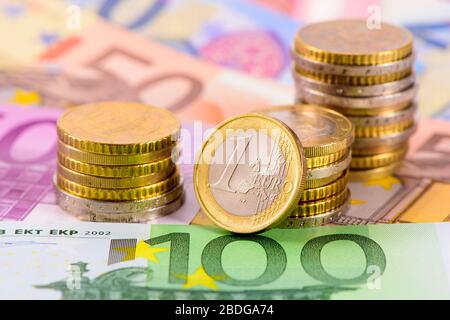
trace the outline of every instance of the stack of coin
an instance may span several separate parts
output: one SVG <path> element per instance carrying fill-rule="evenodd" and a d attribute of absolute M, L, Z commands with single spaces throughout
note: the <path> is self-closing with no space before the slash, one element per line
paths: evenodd
<path fill-rule="evenodd" d="M 384 23 L 378 28 L 371 29 L 364 20 L 340 20 L 313 24 L 302 28 L 296 35 L 293 52 L 294 66 L 293 74 L 296 84 L 296 101 L 327 106 L 347 116 L 355 126 L 355 141 L 352 147 L 351 178 L 357 180 L 365 180 L 384 177 L 391 174 L 401 163 L 406 153 L 408 140 L 415 129 L 415 115 L 416 107 L 415 98 L 417 90 L 413 69 L 414 56 L 413 51 L 413 36 L 405 29 Z"/>
<path fill-rule="evenodd" d="M 282 225 L 284 227 L 294 227 L 315 226 L 325 224 L 340 215 L 347 209 L 350 197 L 350 193 L 347 187 L 348 179 L 348 170 L 351 159 L 351 152 L 350 147 L 354 139 L 354 128 L 351 122 L 338 112 L 325 108 L 313 105 L 277 106 L 260 112 L 280 120 L 293 130 L 301 142 L 306 159 L 307 169 L 306 180 L 301 198 L 296 208 Z"/>
<path fill-rule="evenodd" d="M 57 123 L 58 147 L 58 160 L 55 181 L 57 203 L 66 211 L 83 220 L 94 221 L 127 222 L 142 222 L 151 220 L 174 211 L 181 205 L 184 197 L 183 184 L 176 162 L 179 153 L 178 144 L 180 133 L 180 124 L 176 117 L 167 110 L 136 103 L 104 102 L 76 107 L 63 114 Z"/>

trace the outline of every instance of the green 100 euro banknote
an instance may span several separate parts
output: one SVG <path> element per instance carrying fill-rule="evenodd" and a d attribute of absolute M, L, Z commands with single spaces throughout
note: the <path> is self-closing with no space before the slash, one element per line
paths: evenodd
<path fill-rule="evenodd" d="M 258 299 L 356 299 L 431 298 L 450 299 L 450 224 L 443 223 L 431 224 L 375 225 L 361 226 L 338 226 L 291 230 L 275 229 L 259 234 L 245 236 L 227 233 L 221 230 L 196 226 L 174 225 L 162 225 L 82 223 L 44 225 L 15 222 L 0 222 L 0 299 Z"/>

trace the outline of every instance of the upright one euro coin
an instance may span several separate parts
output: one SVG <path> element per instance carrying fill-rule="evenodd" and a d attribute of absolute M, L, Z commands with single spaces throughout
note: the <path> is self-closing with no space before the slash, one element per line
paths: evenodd
<path fill-rule="evenodd" d="M 229 231 L 240 233 L 250 233 L 257 232 L 276 225 L 292 213 L 296 207 L 302 195 L 306 173 L 306 162 L 301 143 L 295 133 L 284 123 L 274 118 L 261 114 L 252 113 L 234 117 L 221 123 L 203 145 L 194 168 L 194 187 L 196 196 L 203 210 L 215 224 Z"/>

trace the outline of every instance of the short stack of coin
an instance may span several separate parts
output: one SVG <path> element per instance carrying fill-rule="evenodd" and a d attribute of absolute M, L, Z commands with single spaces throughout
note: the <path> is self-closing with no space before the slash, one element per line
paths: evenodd
<path fill-rule="evenodd" d="M 260 112 L 280 120 L 293 130 L 301 142 L 306 159 L 307 169 L 306 180 L 301 199 L 297 207 L 291 215 L 281 226 L 286 227 L 297 227 L 316 226 L 328 223 L 341 214 L 347 209 L 350 197 L 350 193 L 347 187 L 348 179 L 348 170 L 351 159 L 351 152 L 350 147 L 354 139 L 354 127 L 349 120 L 337 112 L 329 109 L 313 105 L 278 106 Z"/>
<path fill-rule="evenodd" d="M 142 222 L 151 220 L 172 212 L 181 206 L 184 197 L 183 182 L 176 164 L 179 151 L 180 124 L 176 117 L 167 110 L 136 103 L 104 102 L 76 107 L 63 114 L 57 122 L 58 148 L 58 160 L 55 181 L 57 203 L 66 211 L 82 220 L 118 222 Z"/>
<path fill-rule="evenodd" d="M 308 25 L 300 30 L 295 37 L 293 54 L 294 64 L 293 74 L 296 84 L 296 101 L 326 106 L 340 112 L 349 118 L 355 126 L 355 141 L 352 147 L 351 178 L 357 180 L 365 180 L 381 178 L 391 174 L 401 163 L 407 151 L 408 140 L 415 129 L 415 119 L 417 86 L 413 70 L 414 55 L 413 50 L 413 36 L 405 29 L 382 22 L 379 28 L 370 28 L 364 20 L 339 20 Z"/>

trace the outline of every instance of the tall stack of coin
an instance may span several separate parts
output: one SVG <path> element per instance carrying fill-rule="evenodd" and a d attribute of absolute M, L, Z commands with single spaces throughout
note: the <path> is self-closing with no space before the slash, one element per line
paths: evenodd
<path fill-rule="evenodd" d="M 415 129 L 415 119 L 417 86 L 413 71 L 414 56 L 413 51 L 413 36 L 405 29 L 385 23 L 370 28 L 364 20 L 339 20 L 308 25 L 297 32 L 293 49 L 294 68 L 293 73 L 296 84 L 297 101 L 327 106 L 347 116 L 355 126 L 355 141 L 352 147 L 351 175 L 352 179 L 361 180 L 380 178 L 391 174 L 401 163 L 407 151 L 408 140 Z"/>
<path fill-rule="evenodd" d="M 351 159 L 351 152 L 350 147 L 354 139 L 354 128 L 351 122 L 341 114 L 329 109 L 313 105 L 294 105 L 288 106 L 274 107 L 260 112 L 282 121 L 293 130 L 298 137 L 303 147 L 307 166 L 307 177 L 301 199 L 296 208 L 287 220 L 281 225 L 285 227 L 294 227 L 315 226 L 328 223 L 347 209 L 350 195 L 347 185 L 348 181 L 348 170 Z"/>
<path fill-rule="evenodd" d="M 58 204 L 66 211 L 83 220 L 121 222 L 141 222 L 151 220 L 176 210 L 182 203 L 184 194 L 181 176 L 176 164 L 178 153 L 178 142 L 180 134 L 180 124 L 176 117 L 167 110 L 136 103 L 106 102 L 76 107 L 63 114 L 57 123 L 58 145 L 58 159 L 55 183 Z"/>

